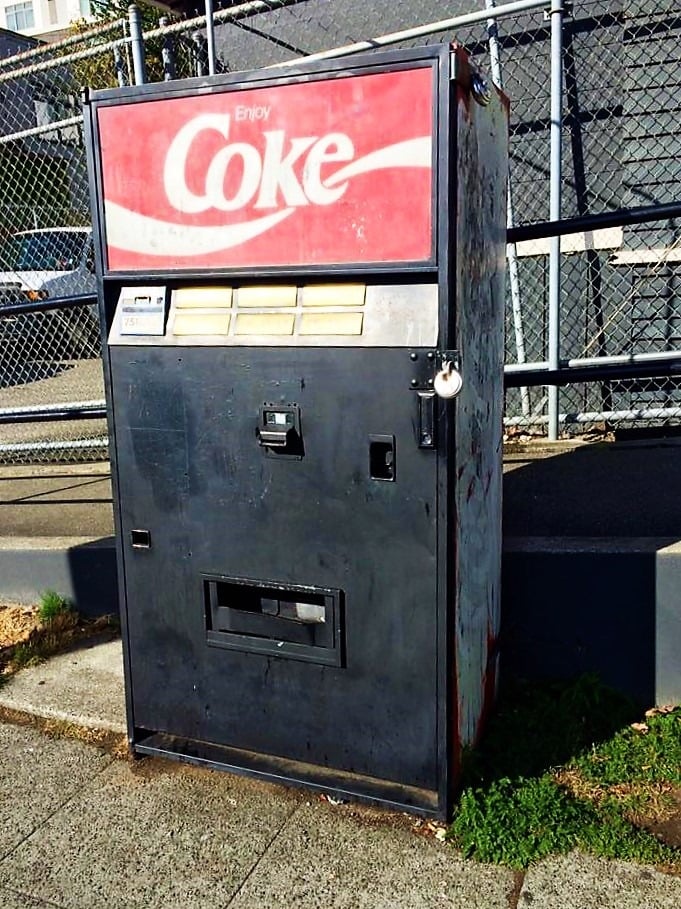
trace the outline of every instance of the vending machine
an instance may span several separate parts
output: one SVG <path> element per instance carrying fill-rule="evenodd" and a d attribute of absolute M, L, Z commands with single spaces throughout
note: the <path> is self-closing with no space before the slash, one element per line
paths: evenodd
<path fill-rule="evenodd" d="M 503 325 L 508 109 L 506 98 L 473 69 L 463 49 L 434 46 L 174 82 L 92 92 L 84 102 L 102 322 L 118 550 L 129 738 L 134 753 L 166 756 L 443 818 L 450 812 L 462 747 L 474 741 L 493 699 L 498 661 L 500 555 Z"/>

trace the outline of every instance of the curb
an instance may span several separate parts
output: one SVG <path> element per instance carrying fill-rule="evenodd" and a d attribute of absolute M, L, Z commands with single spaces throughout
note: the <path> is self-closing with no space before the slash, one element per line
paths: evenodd
<path fill-rule="evenodd" d="M 88 537 L 0 537 L 0 598 L 20 603 L 35 603 L 46 589 L 52 589 L 71 600 L 79 613 L 86 618 L 96 618 L 104 615 L 119 614 L 115 543 L 113 536 L 95 540 Z"/>

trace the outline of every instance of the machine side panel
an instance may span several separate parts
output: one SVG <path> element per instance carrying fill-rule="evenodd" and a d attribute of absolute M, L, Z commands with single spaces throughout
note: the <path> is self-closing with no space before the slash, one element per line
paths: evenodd
<path fill-rule="evenodd" d="M 479 105 L 461 84 L 457 88 L 457 162 L 456 261 L 457 287 L 456 334 L 464 386 L 455 403 L 457 481 L 455 497 L 456 507 L 457 610 L 455 623 L 459 742 L 462 746 L 474 742 L 487 709 L 492 705 L 496 686 L 500 608 L 503 371 L 503 336 L 507 165 L 508 106 L 505 97 L 494 90 L 488 107 Z"/>

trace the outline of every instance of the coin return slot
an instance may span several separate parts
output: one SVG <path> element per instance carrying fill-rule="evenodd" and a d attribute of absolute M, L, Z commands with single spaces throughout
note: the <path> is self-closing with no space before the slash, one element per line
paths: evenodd
<path fill-rule="evenodd" d="M 341 665 L 340 591 L 323 588 L 270 586 L 234 579 L 203 578 L 207 643 L 213 646 L 290 658 L 333 665 Z"/>

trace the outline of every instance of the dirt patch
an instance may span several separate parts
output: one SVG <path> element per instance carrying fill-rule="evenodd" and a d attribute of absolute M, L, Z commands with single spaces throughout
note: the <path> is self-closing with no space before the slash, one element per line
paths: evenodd
<path fill-rule="evenodd" d="M 119 631 L 117 622 L 108 615 L 95 620 L 84 620 L 74 611 L 68 609 L 55 615 L 44 623 L 40 620 L 38 607 L 3 603 L 0 606 L 0 680 L 26 666 L 35 665 L 50 656 L 88 639 L 113 639 Z"/>
<path fill-rule="evenodd" d="M 636 824 L 649 832 L 665 844 L 673 848 L 681 850 L 681 787 L 675 787 L 665 794 L 665 798 L 662 804 L 658 804 L 654 815 L 644 815 L 631 818 Z"/>
<path fill-rule="evenodd" d="M 27 641 L 30 635 L 40 624 L 37 607 L 15 604 L 6 604 L 0 603 L 0 653 L 5 649 Z"/>
<path fill-rule="evenodd" d="M 588 781 L 577 770 L 561 770 L 555 774 L 556 782 L 567 790 L 576 798 L 600 804 L 605 798 L 615 798 L 626 801 L 633 799 L 642 800 L 643 807 L 637 810 L 626 811 L 626 816 L 632 824 L 650 833 L 667 846 L 681 850 L 681 787 L 668 782 L 624 783 L 604 787 Z"/>

